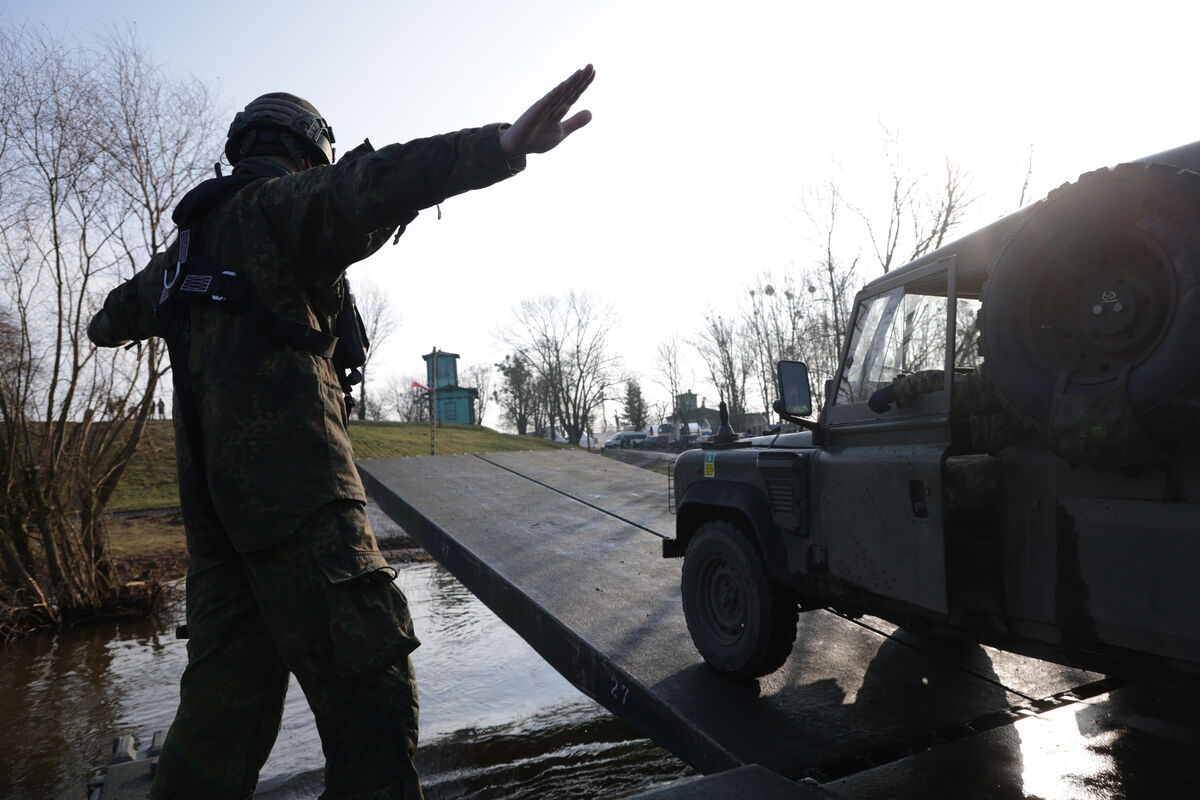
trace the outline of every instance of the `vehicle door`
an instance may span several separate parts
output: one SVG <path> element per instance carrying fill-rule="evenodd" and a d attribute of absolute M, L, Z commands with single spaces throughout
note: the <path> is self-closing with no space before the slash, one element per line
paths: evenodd
<path fill-rule="evenodd" d="M 971 332 L 956 335 L 953 257 L 896 275 L 894 280 L 877 282 L 858 296 L 842 366 L 828 393 L 823 423 L 824 444 L 814 469 L 813 511 L 820 523 L 815 526 L 810 564 L 826 567 L 832 579 L 939 613 L 947 612 L 942 492 L 942 462 L 951 440 L 950 407 L 952 381 L 946 379 L 941 390 L 923 394 L 878 414 L 867 406 L 873 393 L 889 385 L 898 374 L 937 370 L 950 377 L 957 353 L 975 352 L 963 339 Z"/>

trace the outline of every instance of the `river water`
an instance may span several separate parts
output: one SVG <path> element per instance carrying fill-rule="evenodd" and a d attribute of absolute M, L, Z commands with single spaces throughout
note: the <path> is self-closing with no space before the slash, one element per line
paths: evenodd
<path fill-rule="evenodd" d="M 421 694 L 421 742 L 416 760 L 429 798 L 541 798 L 553 800 L 620 797 L 694 773 L 685 765 L 577 691 L 445 570 L 433 562 L 397 564 L 399 585 L 407 595 L 422 646 L 412 655 Z M 177 683 L 186 661 L 185 643 L 174 638 L 174 628 L 183 621 L 182 603 L 178 601 L 152 619 L 99 623 L 27 638 L 0 652 L 0 799 L 85 798 L 88 780 L 110 757 L 113 737 L 132 733 L 144 748 L 155 731 L 169 726 L 178 698 Z M 311 712 L 293 679 L 277 744 L 260 777 L 260 795 L 272 798 L 313 798 L 320 792 L 323 757 Z"/>

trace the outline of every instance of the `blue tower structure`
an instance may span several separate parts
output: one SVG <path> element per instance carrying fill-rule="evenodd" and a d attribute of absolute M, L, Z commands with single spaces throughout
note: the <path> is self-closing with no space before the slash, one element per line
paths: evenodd
<path fill-rule="evenodd" d="M 440 423 L 461 424 L 476 424 L 475 412 L 478 389 L 458 386 L 457 363 L 460 355 L 435 349 L 422 357 L 426 363 L 427 386 L 435 392 L 436 398 L 434 410 L 435 420 Z"/>

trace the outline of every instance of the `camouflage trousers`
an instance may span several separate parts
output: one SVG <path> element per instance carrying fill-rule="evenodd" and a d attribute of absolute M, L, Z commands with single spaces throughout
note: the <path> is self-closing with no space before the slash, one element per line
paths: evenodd
<path fill-rule="evenodd" d="M 204 514 L 188 523 L 189 568 L 187 582 L 188 663 L 181 681 L 180 704 L 159 759 L 152 791 L 152 798 L 250 798 L 278 733 L 290 674 L 295 674 L 314 715 L 326 759 L 324 800 L 422 799 L 413 757 L 417 743 L 418 699 L 409 654 L 418 645 L 406 602 L 376 545 L 361 503 L 339 500 L 324 507 L 284 542 L 260 551 L 239 553 Z"/>

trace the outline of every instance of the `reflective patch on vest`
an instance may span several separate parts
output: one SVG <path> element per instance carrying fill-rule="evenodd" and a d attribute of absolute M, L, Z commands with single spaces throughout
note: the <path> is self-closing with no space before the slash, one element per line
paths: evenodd
<path fill-rule="evenodd" d="M 193 293 L 207 293 L 212 281 L 212 275 L 193 274 L 185 276 L 179 291 Z"/>

